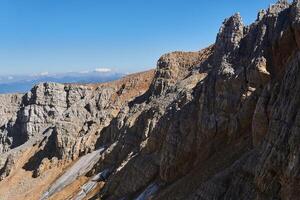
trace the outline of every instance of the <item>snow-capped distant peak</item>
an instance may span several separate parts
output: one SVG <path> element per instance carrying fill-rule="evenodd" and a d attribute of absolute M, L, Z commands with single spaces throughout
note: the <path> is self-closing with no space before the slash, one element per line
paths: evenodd
<path fill-rule="evenodd" d="M 112 70 L 109 68 L 96 68 L 94 71 L 94 72 L 103 73 L 111 72 Z"/>
<path fill-rule="evenodd" d="M 42 76 L 46 76 L 49 75 L 49 72 L 42 72 L 38 75 Z"/>

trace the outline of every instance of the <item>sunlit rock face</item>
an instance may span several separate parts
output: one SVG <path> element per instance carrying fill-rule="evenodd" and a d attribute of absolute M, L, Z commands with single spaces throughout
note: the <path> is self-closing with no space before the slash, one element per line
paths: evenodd
<path fill-rule="evenodd" d="M 300 145 L 298 125 L 300 96 L 300 38 L 300 4 L 297 0 L 290 3 L 282 0 L 267 9 L 260 11 L 256 21 L 248 26 L 244 25 L 240 14 L 235 14 L 224 21 L 213 45 L 198 52 L 174 52 L 163 55 L 158 61 L 157 70 L 134 75 L 113 83 L 98 85 L 66 85 L 47 83 L 36 86 L 24 96 L 12 95 L 7 97 L 8 112 L 4 105 L 0 110 L 5 115 L 1 119 L 0 150 L 4 153 L 0 160 L 1 168 L 0 196 L 6 199 L 70 199 L 141 200 L 156 199 L 160 200 L 187 199 L 199 200 L 222 199 L 299 199 L 300 185 Z M 15 194 L 7 186 L 22 182 L 23 187 L 35 183 L 36 195 Z M 29 171 L 31 176 L 24 183 L 19 176 Z M 47 183 L 41 186 L 42 181 Z"/>

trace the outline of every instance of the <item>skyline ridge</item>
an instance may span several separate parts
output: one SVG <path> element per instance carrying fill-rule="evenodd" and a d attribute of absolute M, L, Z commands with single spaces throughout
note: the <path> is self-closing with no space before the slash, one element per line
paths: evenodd
<path fill-rule="evenodd" d="M 5 0 L 1 2 L 0 13 L 0 24 L 4 28 L 0 33 L 0 74 L 31 73 L 38 73 L 47 71 L 51 73 L 59 73 L 71 70 L 84 71 L 90 66 L 114 66 L 118 71 L 131 73 L 145 70 L 155 67 L 160 55 L 177 50 L 184 51 L 197 51 L 215 42 L 215 37 L 224 19 L 229 17 L 238 11 L 241 15 L 245 24 L 249 24 L 256 18 L 256 14 L 260 8 L 264 8 L 276 2 L 276 0 L 255 0 L 248 4 L 242 0 L 218 1 L 191 0 L 185 1 L 180 0 L 174 1 L 167 0 L 162 2 L 157 0 L 149 1 L 132 0 L 124 2 L 112 1 L 108 2 L 100 1 L 86 1 L 80 0 L 75 2 L 65 1 L 42 1 L 30 0 L 25 2 Z"/>

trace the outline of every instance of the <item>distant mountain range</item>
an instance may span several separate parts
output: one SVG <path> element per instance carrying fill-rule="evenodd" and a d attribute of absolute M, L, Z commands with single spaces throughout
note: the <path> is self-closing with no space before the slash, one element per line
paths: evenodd
<path fill-rule="evenodd" d="M 73 72 L 55 74 L 51 74 L 47 72 L 42 73 L 34 75 L 20 75 L 12 76 L 14 75 L 4 76 L 0 76 L 0 93 L 24 93 L 28 91 L 36 84 L 43 82 L 71 83 L 92 83 L 105 82 L 115 80 L 120 78 L 126 74 L 112 71 L 107 68 L 100 68 L 91 71 Z"/>

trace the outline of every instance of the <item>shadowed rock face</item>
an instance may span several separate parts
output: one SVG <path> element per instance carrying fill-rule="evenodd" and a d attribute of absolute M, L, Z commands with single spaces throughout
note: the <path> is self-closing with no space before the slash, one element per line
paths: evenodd
<path fill-rule="evenodd" d="M 120 80 L 109 83 L 84 85 L 48 83 L 38 84 L 29 92 L 24 95 L 4 95 L 0 96 L 1 100 L 0 111 L 3 115 L 1 117 L 0 142 L 0 151 L 2 155 L 0 158 L 0 180 L 11 174 L 19 168 L 21 168 L 26 171 L 32 171 L 32 176 L 36 178 L 42 175 L 51 168 L 64 166 L 81 156 L 95 150 L 95 144 L 103 127 L 107 126 L 110 122 L 117 114 L 123 105 L 137 96 L 143 94 L 148 88 L 155 72 L 151 71 L 130 75 Z M 25 152 L 31 149 L 36 149 L 24 163 L 20 166 L 16 166 L 18 161 L 23 159 Z"/>
<path fill-rule="evenodd" d="M 175 52 L 163 55 L 159 60 L 154 76 L 136 75 L 115 83 L 113 88 L 110 83 L 97 87 L 74 85 L 44 84 L 36 87 L 22 98 L 15 96 L 10 104 L 13 112 L 2 119 L 4 126 L 0 135 L 1 147 L 4 156 L 0 159 L 2 168 L 0 171 L 3 181 L 7 181 L 18 167 L 15 158 L 22 157 L 24 149 L 37 148 L 26 166 L 34 171 L 32 176 L 41 178 L 55 166 L 61 167 L 64 173 L 40 192 L 53 191 L 47 198 L 60 199 L 76 198 L 83 199 L 103 199 L 107 200 L 146 199 L 172 200 L 177 199 L 208 199 L 299 199 L 300 187 L 300 139 L 298 127 L 300 103 L 300 2 L 295 0 L 291 3 L 282 0 L 266 10 L 260 11 L 256 21 L 249 26 L 245 26 L 240 15 L 236 14 L 224 21 L 217 36 L 215 44 L 198 52 Z M 71 173 L 87 156 L 92 164 L 88 172 Z M 104 150 L 92 159 L 87 153 L 100 151 Z M 106 171 L 105 177 L 97 178 L 98 183 L 92 178 Z M 68 184 L 59 184 L 61 179 L 68 180 Z M 71 163 L 73 168 L 65 169 L 67 163 Z M 0 196 L 2 186 L 0 181 Z M 36 200 L 43 195 L 37 195 Z"/>
<path fill-rule="evenodd" d="M 8 151 L 13 144 L 13 140 L 20 140 L 20 138 L 18 135 L 10 134 L 9 131 L 12 126 L 14 126 L 17 116 L 17 112 L 20 106 L 22 98 L 22 95 L 14 94 L 12 95 L 0 95 L 0 113 L 1 117 L 0 122 L 0 153 L 2 153 Z"/>

